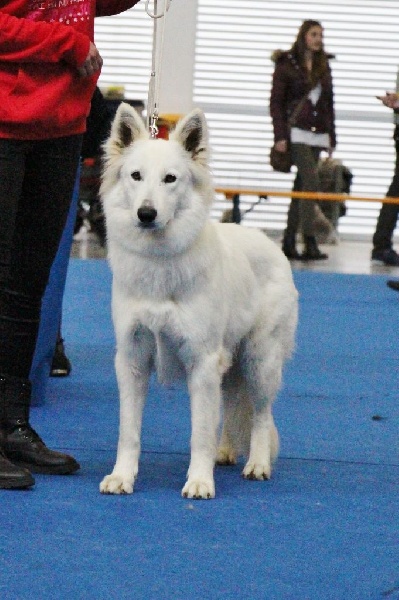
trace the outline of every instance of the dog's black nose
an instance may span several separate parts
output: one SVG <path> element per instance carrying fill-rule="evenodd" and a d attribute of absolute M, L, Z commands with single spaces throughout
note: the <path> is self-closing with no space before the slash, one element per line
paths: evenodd
<path fill-rule="evenodd" d="M 141 222 L 144 223 L 151 223 L 155 220 L 157 215 L 157 211 L 153 208 L 152 207 L 144 206 L 145 207 L 140 207 L 137 212 L 138 217 Z"/>

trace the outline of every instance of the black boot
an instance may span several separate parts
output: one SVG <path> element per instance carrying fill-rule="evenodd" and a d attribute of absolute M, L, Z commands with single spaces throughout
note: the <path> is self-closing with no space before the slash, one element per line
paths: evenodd
<path fill-rule="evenodd" d="M 305 261 L 320 260 L 324 260 L 328 258 L 327 254 L 321 252 L 317 244 L 315 236 L 304 236 L 305 250 L 301 256 L 301 260 Z"/>
<path fill-rule="evenodd" d="M 4 430 L 4 441 L 3 450 L 6 457 L 18 466 L 26 468 L 37 473 L 60 475 L 72 473 L 81 468 L 75 459 L 68 455 L 48 449 L 39 436 L 29 424 L 29 415 L 31 392 L 31 385 L 28 380 L 15 377 L 5 376 L 5 393 L 0 400 L 5 405 Z"/>
<path fill-rule="evenodd" d="M 31 474 L 27 469 L 14 465 L 6 458 L 1 449 L 0 450 L 0 489 L 24 489 L 34 485 L 35 481 Z"/>
<path fill-rule="evenodd" d="M 50 377 L 64 377 L 69 376 L 71 371 L 72 367 L 71 363 L 65 352 L 64 341 L 62 337 L 58 334 L 51 367 L 50 372 Z"/>
<path fill-rule="evenodd" d="M 35 483 L 34 479 L 28 470 L 18 467 L 10 462 L 5 456 L 3 450 L 5 439 L 4 428 L 4 405 L 0 404 L 0 489 L 18 489 L 31 487 Z M 0 378 L 0 395 L 4 393 L 6 381 L 5 378 Z"/>
<path fill-rule="evenodd" d="M 288 259 L 295 260 L 300 260 L 301 256 L 298 252 L 296 248 L 296 234 L 294 233 L 288 232 L 288 230 L 285 230 L 283 239 L 282 248 L 283 252 Z"/>

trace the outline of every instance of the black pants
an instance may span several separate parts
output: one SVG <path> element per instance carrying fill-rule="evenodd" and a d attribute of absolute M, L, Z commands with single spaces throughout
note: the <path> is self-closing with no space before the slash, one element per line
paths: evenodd
<path fill-rule="evenodd" d="M 383 204 L 380 211 L 375 232 L 373 238 L 373 245 L 376 250 L 381 250 L 391 249 L 392 245 L 393 234 L 396 226 L 399 212 L 399 204 Z M 395 169 L 392 181 L 386 195 L 389 197 L 399 197 L 399 140 L 395 140 L 396 156 Z"/>
<path fill-rule="evenodd" d="M 52 264 L 56 255 L 68 214 L 79 162 L 82 136 L 71 136 L 41 141 L 25 141 L 0 139 L 0 374 L 28 378 L 36 344 L 40 318 L 41 304 Z"/>

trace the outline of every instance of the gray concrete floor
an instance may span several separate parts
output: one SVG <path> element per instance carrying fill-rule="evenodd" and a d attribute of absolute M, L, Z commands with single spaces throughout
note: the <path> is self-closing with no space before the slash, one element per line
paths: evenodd
<path fill-rule="evenodd" d="M 299 261 L 293 261 L 292 265 L 294 269 L 303 270 L 309 270 L 321 272 L 332 272 L 352 274 L 386 274 L 388 278 L 399 278 L 399 267 L 389 267 L 381 265 L 375 265 L 371 263 L 371 252 L 372 246 L 371 241 L 354 241 L 342 240 L 336 245 L 324 245 L 320 247 L 329 255 L 328 260 L 303 263 Z M 101 247 L 95 234 L 83 227 L 75 237 L 72 248 L 71 256 L 75 258 L 87 259 L 90 258 L 106 258 L 106 248 Z M 272 237 L 280 244 L 281 235 Z M 300 250 L 300 243 L 297 248 Z"/>
<path fill-rule="evenodd" d="M 309 270 L 321 272 L 330 272 L 352 274 L 385 274 L 390 278 L 395 278 L 399 277 L 399 267 L 390 267 L 383 265 L 371 264 L 371 254 L 372 246 L 371 242 L 361 241 L 341 241 L 336 246 L 326 245 L 321 246 L 322 250 L 327 253 L 329 258 L 323 261 L 315 261 L 307 263 L 292 261 L 293 269 Z"/>

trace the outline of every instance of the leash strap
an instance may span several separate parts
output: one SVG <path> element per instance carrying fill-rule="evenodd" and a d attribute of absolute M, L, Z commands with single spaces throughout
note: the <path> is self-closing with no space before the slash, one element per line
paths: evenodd
<path fill-rule="evenodd" d="M 159 117 L 158 107 L 159 103 L 160 77 L 163 53 L 164 39 L 166 21 L 167 13 L 170 7 L 172 0 L 153 0 L 154 4 L 152 13 L 149 8 L 150 0 L 146 0 L 145 7 L 146 12 L 154 21 L 152 52 L 152 62 L 147 105 L 147 124 L 152 138 L 156 138 L 158 134 L 157 122 Z M 162 5 L 160 12 L 158 12 L 158 5 Z M 159 23 L 159 32 L 158 29 L 158 20 L 161 19 Z"/>

